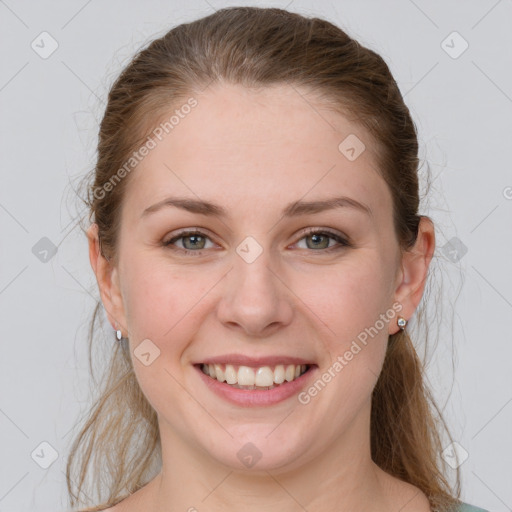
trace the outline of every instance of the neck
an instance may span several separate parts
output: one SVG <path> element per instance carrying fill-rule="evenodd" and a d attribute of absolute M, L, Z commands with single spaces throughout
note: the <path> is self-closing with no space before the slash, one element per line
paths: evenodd
<path fill-rule="evenodd" d="M 254 512 L 264 510 L 270 512 L 295 512 L 299 510 L 330 512 L 379 511 L 390 510 L 388 490 L 391 477 L 385 473 L 371 460 L 369 430 L 369 409 L 354 421 L 341 436 L 322 453 L 300 465 L 269 470 L 253 471 L 239 471 L 223 465 L 184 441 L 165 422 L 161 421 L 160 428 L 162 443 L 162 470 L 147 487 L 147 505 L 144 509 L 153 512 L 168 510 L 221 512 L 235 511 Z"/>

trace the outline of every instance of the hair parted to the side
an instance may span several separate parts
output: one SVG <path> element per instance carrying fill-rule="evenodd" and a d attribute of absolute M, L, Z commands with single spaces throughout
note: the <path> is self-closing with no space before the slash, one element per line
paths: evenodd
<path fill-rule="evenodd" d="M 187 98 L 213 84 L 225 82 L 250 87 L 287 85 L 311 91 L 328 106 L 342 113 L 367 130 L 376 149 L 377 168 L 392 193 L 394 225 L 402 252 L 410 249 L 416 240 L 419 221 L 418 143 L 415 125 L 388 66 L 378 54 L 363 46 L 330 22 L 274 8 L 234 7 L 219 10 L 209 16 L 174 28 L 139 52 L 115 81 L 108 96 L 108 103 L 100 126 L 97 162 L 84 200 L 90 212 L 89 219 L 98 224 L 102 254 L 115 264 L 117 235 L 124 192 L 130 181 L 130 173 L 106 194 L 104 186 L 142 144 L 164 116 Z M 93 405 L 70 450 L 66 474 L 71 507 L 88 504 L 84 511 L 97 511 L 114 505 L 144 485 L 160 470 L 160 440 L 156 414 L 139 387 L 126 346 L 113 341 L 110 359 Z M 385 471 L 418 487 L 428 496 L 433 510 L 448 511 L 460 500 L 460 482 L 458 470 L 454 472 L 456 484 L 452 489 L 441 456 L 443 434 L 452 438 L 425 382 L 424 369 L 407 331 L 390 336 L 382 372 L 373 391 L 370 432 L 372 459 Z M 101 304 L 94 311 L 90 332 L 90 356 Z M 422 303 L 417 312 L 418 322 L 422 317 Z M 92 492 L 97 492 L 98 499 L 93 501 Z"/>

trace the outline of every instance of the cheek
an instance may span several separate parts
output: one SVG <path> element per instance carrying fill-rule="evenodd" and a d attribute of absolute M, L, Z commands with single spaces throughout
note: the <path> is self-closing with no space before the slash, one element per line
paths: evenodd
<path fill-rule="evenodd" d="M 316 316 L 326 328 L 326 334 L 336 348 L 343 349 L 346 341 L 355 338 L 362 332 L 375 325 L 377 320 L 390 309 L 390 298 L 388 290 L 385 265 L 374 255 L 372 250 L 365 254 L 361 253 L 359 258 L 344 262 L 335 267 L 324 268 L 310 274 L 303 274 L 298 276 L 294 288 L 301 299 Z M 381 336 L 387 337 L 389 321 L 384 327 L 380 321 L 377 326 Z"/>
<path fill-rule="evenodd" d="M 194 308 L 204 294 L 205 283 L 184 272 L 178 270 L 165 264 L 147 261 L 141 257 L 130 260 L 125 273 L 125 306 L 127 322 L 131 333 L 137 338 L 142 339 L 147 338 L 154 339 L 156 344 L 160 344 L 179 323 L 186 324 Z"/>
<path fill-rule="evenodd" d="M 314 276 L 300 278 L 302 286 L 298 295 L 307 297 L 305 313 L 311 318 L 320 319 L 316 322 L 326 335 L 321 337 L 324 351 L 330 355 L 323 368 L 324 381 L 333 382 L 327 385 L 333 392 L 332 400 L 340 407 L 357 407 L 359 402 L 369 397 L 382 367 L 387 345 L 389 327 L 396 318 L 395 310 L 391 306 L 390 297 L 386 285 L 386 266 L 373 251 L 368 251 L 365 256 L 342 265 L 337 268 L 319 272 Z M 306 312 L 310 310 L 314 312 L 314 316 Z"/>
<path fill-rule="evenodd" d="M 306 390 L 304 401 L 316 402 L 323 411 L 321 415 L 330 426 L 332 436 L 336 436 L 341 424 L 348 428 L 347 422 L 361 411 L 371 399 L 372 392 L 382 368 L 387 346 L 389 326 L 395 316 L 395 311 L 390 307 L 389 299 L 382 290 L 380 266 L 365 266 L 363 270 L 355 267 L 349 272 L 342 271 L 324 281 L 329 293 L 321 293 L 317 291 L 308 298 L 312 309 L 322 321 L 316 323 L 329 326 L 321 338 L 323 351 L 327 354 L 318 377 L 311 387 Z"/>
<path fill-rule="evenodd" d="M 191 278 L 177 277 L 176 272 L 165 265 L 147 264 L 140 261 L 131 261 L 126 280 L 126 317 L 131 336 L 129 340 L 134 371 L 142 392 L 156 411 L 167 411 L 171 402 L 176 410 L 177 416 L 183 415 L 182 402 L 177 398 L 184 391 L 180 384 L 183 380 L 181 364 L 181 357 L 193 336 L 194 316 L 200 310 L 193 307 L 206 292 L 191 286 Z M 146 365 L 141 355 L 148 352 L 150 363 Z"/>

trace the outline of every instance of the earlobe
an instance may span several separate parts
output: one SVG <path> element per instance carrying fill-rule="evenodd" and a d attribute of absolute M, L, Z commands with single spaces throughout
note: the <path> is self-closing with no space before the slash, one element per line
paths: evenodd
<path fill-rule="evenodd" d="M 403 306 L 400 315 L 407 320 L 414 314 L 422 298 L 428 275 L 428 271 L 435 249 L 435 231 L 433 223 L 429 217 L 423 216 L 422 215 L 418 229 L 418 235 L 414 246 L 410 249 L 403 252 L 400 271 L 401 279 L 395 291 L 395 300 Z M 399 328 L 394 331 L 398 332 Z"/>
<path fill-rule="evenodd" d="M 94 223 L 88 228 L 87 233 L 89 248 L 89 257 L 91 266 L 95 274 L 102 302 L 106 311 L 109 321 L 114 329 L 119 328 L 125 330 L 125 325 L 123 304 L 118 281 L 117 268 L 110 263 L 101 252 L 98 231 L 98 225 Z"/>

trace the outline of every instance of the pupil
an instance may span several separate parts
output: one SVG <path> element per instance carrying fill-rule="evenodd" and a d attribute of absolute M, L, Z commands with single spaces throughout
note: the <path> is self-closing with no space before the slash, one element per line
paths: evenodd
<path fill-rule="evenodd" d="M 190 235 L 187 237 L 191 242 L 192 240 L 192 245 L 193 247 L 197 247 L 198 245 L 198 240 L 202 238 L 201 236 L 195 235 Z"/>
<path fill-rule="evenodd" d="M 318 247 L 318 243 L 317 245 L 318 239 L 326 238 L 322 235 L 315 234 L 311 236 L 313 240 L 314 245 L 315 243 L 315 247 Z"/>

